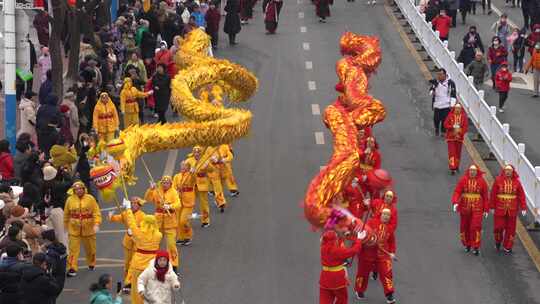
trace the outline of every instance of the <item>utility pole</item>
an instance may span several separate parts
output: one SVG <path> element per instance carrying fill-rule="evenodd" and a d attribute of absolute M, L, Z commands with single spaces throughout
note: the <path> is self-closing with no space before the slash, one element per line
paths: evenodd
<path fill-rule="evenodd" d="M 5 129 L 5 137 L 9 142 L 13 153 L 15 151 L 16 133 L 16 39 L 15 4 L 16 0 L 5 0 L 4 3 L 4 59 L 4 77 L 5 81 L 4 85 L 5 99 L 4 119 Z"/>

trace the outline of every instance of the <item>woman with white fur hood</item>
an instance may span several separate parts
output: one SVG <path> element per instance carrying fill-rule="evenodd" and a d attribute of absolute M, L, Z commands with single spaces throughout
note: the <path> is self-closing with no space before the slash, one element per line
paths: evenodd
<path fill-rule="evenodd" d="M 169 261 L 169 256 L 167 251 L 157 251 L 155 259 L 150 262 L 148 267 L 142 272 L 138 279 L 138 291 L 144 300 L 144 304 L 173 304 L 173 289 L 176 290 L 180 288 L 180 283 L 177 275 L 173 270 L 171 263 Z"/>

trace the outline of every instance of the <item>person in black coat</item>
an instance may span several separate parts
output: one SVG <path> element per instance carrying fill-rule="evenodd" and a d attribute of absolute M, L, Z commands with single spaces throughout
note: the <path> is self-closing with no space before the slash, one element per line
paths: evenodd
<path fill-rule="evenodd" d="M 46 254 L 47 260 L 51 275 L 53 276 L 58 284 L 61 291 L 64 287 L 66 275 L 67 261 L 67 251 L 65 246 L 60 242 L 56 238 L 54 229 L 50 229 L 42 232 L 42 237 L 46 242 L 43 247 L 43 252 Z M 56 298 L 61 293 L 59 292 Z M 52 302 L 55 303 L 56 299 Z"/>
<path fill-rule="evenodd" d="M 51 180 L 44 180 L 41 190 L 43 206 L 38 207 L 39 213 L 44 212 L 46 207 L 59 208 L 64 208 L 65 201 L 67 200 L 67 191 L 72 187 L 73 181 L 72 176 L 61 167 L 57 172 L 56 176 Z"/>
<path fill-rule="evenodd" d="M 155 54 L 156 44 L 156 36 L 150 31 L 144 31 L 142 37 L 140 46 L 142 59 L 150 59 L 154 58 Z"/>
<path fill-rule="evenodd" d="M 462 20 L 462 24 L 465 24 L 466 22 L 466 17 L 469 12 L 470 12 L 472 4 L 471 5 L 471 0 L 459 0 L 459 10 L 461 14 Z"/>
<path fill-rule="evenodd" d="M 480 35 L 478 34 L 476 26 L 469 26 L 469 32 L 464 36 L 463 41 L 463 48 L 458 57 L 457 61 L 463 63 L 466 68 L 474 59 L 478 50 L 484 53 L 484 47 Z"/>
<path fill-rule="evenodd" d="M 20 285 L 20 289 L 22 294 L 22 304 L 53 304 L 56 298 L 62 290 L 58 282 L 49 273 L 47 258 L 44 253 L 37 253 L 33 256 L 32 265 L 22 270 L 22 277 Z"/>
<path fill-rule="evenodd" d="M 156 73 L 152 79 L 152 84 L 154 93 L 155 107 L 156 111 L 158 115 L 158 121 L 163 124 L 167 122 L 166 119 L 166 113 L 168 109 L 170 101 L 171 93 L 171 78 L 167 75 L 166 70 L 167 67 L 163 64 L 159 64 L 157 67 Z"/>
<path fill-rule="evenodd" d="M 45 104 L 47 99 L 50 94 L 52 94 L 53 87 L 52 80 L 52 73 L 49 69 L 46 73 L 46 79 L 41 85 L 39 90 L 38 97 L 40 105 L 41 105 Z"/>
<path fill-rule="evenodd" d="M 36 117 L 37 135 L 39 149 L 49 158 L 51 154 L 49 154 L 51 147 L 57 143 L 59 139 L 59 134 L 58 130 L 61 126 L 62 118 L 58 105 L 58 97 L 54 95 L 49 95 L 46 100 L 45 104 L 41 105 L 38 110 Z"/>
<path fill-rule="evenodd" d="M 20 288 L 20 283 L 23 270 L 31 265 L 24 262 L 23 259 L 22 248 L 16 245 L 11 245 L 6 248 L 7 256 L 0 265 L 0 303 L 22 304 L 22 296 Z"/>
<path fill-rule="evenodd" d="M 228 0 L 224 9 L 226 14 L 224 25 L 224 32 L 228 34 L 229 38 L 229 42 L 232 46 L 237 44 L 236 40 L 236 36 L 241 30 L 240 15 L 239 17 L 240 7 L 239 0 Z"/>

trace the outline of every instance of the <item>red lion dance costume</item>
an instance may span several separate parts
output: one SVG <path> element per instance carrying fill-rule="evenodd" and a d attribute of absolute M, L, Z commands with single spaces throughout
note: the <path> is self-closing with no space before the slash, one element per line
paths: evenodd
<path fill-rule="evenodd" d="M 358 232 L 365 229 L 367 235 L 362 242 L 366 244 L 376 243 L 376 236 L 368 225 L 364 225 L 362 221 L 344 210 L 338 203 L 343 190 L 351 183 L 354 169 L 359 167 L 358 138 L 358 130 L 370 127 L 384 119 L 386 114 L 385 110 L 381 102 L 368 94 L 368 79 L 382 61 L 378 38 L 345 32 L 340 39 L 340 49 L 343 56 L 336 64 L 336 72 L 340 82 L 338 85 L 342 93 L 335 102 L 326 108 L 324 112 L 324 122 L 334 136 L 333 153 L 326 167 L 313 179 L 308 187 L 304 202 L 304 213 L 309 222 L 316 228 L 333 229 L 337 224 L 351 232 Z M 382 180 L 368 181 L 372 186 L 385 187 L 391 181 L 387 173 L 380 169 L 370 176 L 377 178 L 383 176 Z M 347 298 L 336 298 L 331 299 L 321 298 L 321 303 L 347 303 Z M 344 288 L 342 278 L 334 278 L 341 281 L 337 284 Z M 324 259 L 332 259 L 328 255 Z M 324 284 L 332 285 L 329 281 Z M 326 288 L 321 284 L 320 289 Z M 322 295 L 326 290 L 321 290 Z"/>

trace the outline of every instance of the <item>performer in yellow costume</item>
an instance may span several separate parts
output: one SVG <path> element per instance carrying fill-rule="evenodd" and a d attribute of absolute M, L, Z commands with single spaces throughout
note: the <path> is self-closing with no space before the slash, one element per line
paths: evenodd
<path fill-rule="evenodd" d="M 123 222 L 127 223 L 127 228 L 131 230 L 134 247 L 134 252 L 128 273 L 131 285 L 131 304 L 143 304 L 144 302 L 142 296 L 138 293 L 137 280 L 139 276 L 148 266 L 151 260 L 155 258 L 155 254 L 159 250 L 162 237 L 162 233 L 159 231 L 158 224 L 155 216 L 151 215 L 144 215 L 139 227 L 137 224 L 137 220 L 130 208 L 129 208 L 122 213 Z"/>
<path fill-rule="evenodd" d="M 67 277 L 75 277 L 78 269 L 78 260 L 80 252 L 80 248 L 81 242 L 84 247 L 86 255 L 87 264 L 90 270 L 93 270 L 96 264 L 96 234 L 102 221 L 100 209 L 94 197 L 87 193 L 84 183 L 77 181 L 72 185 L 73 194 L 69 196 L 65 203 L 64 212 L 64 225 L 68 231 L 68 257 L 67 266 L 68 270 Z"/>
<path fill-rule="evenodd" d="M 196 189 L 197 197 L 199 201 L 200 207 L 202 227 L 205 228 L 210 225 L 210 210 L 208 200 L 208 193 L 210 184 L 208 176 L 208 171 L 210 171 L 211 164 L 207 161 L 202 164 L 198 164 L 202 156 L 202 147 L 198 146 L 195 146 L 192 151 L 192 153 L 186 160 L 190 167 L 191 168 L 195 168 L 196 171 L 194 172 L 195 176 Z"/>
<path fill-rule="evenodd" d="M 174 187 L 180 195 L 181 207 L 180 211 L 178 214 L 178 221 L 179 223 L 177 231 L 177 244 L 187 246 L 191 244 L 193 233 L 191 223 L 191 217 L 195 203 L 196 196 L 195 191 L 196 185 L 195 168 L 191 167 L 190 163 L 184 160 L 181 164 L 180 172 L 174 177 L 173 181 Z"/>
<path fill-rule="evenodd" d="M 227 144 L 222 144 L 224 145 L 220 145 L 218 149 L 219 159 L 217 166 L 220 176 L 222 183 L 226 185 L 228 189 L 231 196 L 235 197 L 239 195 L 238 187 L 235 179 L 232 167 L 232 162 L 234 158 L 231 147 Z"/>
<path fill-rule="evenodd" d="M 139 107 L 137 99 L 141 98 L 145 98 L 153 93 L 153 91 L 146 92 L 146 93 L 139 90 L 133 86 L 131 78 L 128 77 L 124 79 L 124 84 L 120 94 L 120 103 L 121 111 L 124 116 L 124 128 L 134 125 L 139 125 Z"/>
<path fill-rule="evenodd" d="M 131 229 L 128 229 L 124 236 L 122 243 L 124 250 L 124 284 L 126 284 L 126 288 L 130 288 L 130 278 L 128 277 L 128 273 L 133 255 L 136 249 L 134 245 L 134 242 L 132 237 L 133 233 Z M 133 197 L 130 199 L 131 205 L 131 209 L 134 215 L 136 225 L 140 228 L 140 225 L 143 219 L 146 214 L 140 209 L 144 204 L 144 200 L 138 197 Z M 114 216 L 112 210 L 109 214 L 109 220 L 112 222 L 123 223 L 127 227 L 128 227 L 126 218 L 119 214 Z"/>
<path fill-rule="evenodd" d="M 117 111 L 116 107 L 106 92 L 100 94 L 99 100 L 96 104 L 93 114 L 93 128 L 98 134 L 100 140 L 107 142 L 113 139 L 116 131 L 119 130 L 119 120 Z"/>
<path fill-rule="evenodd" d="M 210 183 L 212 187 L 212 191 L 210 193 L 214 196 L 215 202 L 221 213 L 225 211 L 226 201 L 223 192 L 223 187 L 221 182 L 221 178 L 220 171 L 218 167 L 220 163 L 219 152 L 220 151 L 216 150 L 210 159 L 210 163 L 207 168 L 207 172 Z M 211 146 L 209 149 L 213 149 Z"/>
<path fill-rule="evenodd" d="M 148 202 L 152 202 L 156 206 L 155 214 L 160 231 L 166 239 L 167 248 L 174 269 L 176 270 L 179 264 L 179 260 L 178 251 L 176 247 L 176 236 L 178 225 L 178 221 L 176 213 L 180 208 L 180 202 L 178 192 L 172 186 L 172 178 L 169 176 L 163 176 L 159 184 L 160 185 L 151 184 L 151 186 L 145 194 L 145 198 Z"/>

